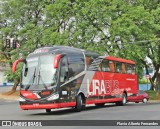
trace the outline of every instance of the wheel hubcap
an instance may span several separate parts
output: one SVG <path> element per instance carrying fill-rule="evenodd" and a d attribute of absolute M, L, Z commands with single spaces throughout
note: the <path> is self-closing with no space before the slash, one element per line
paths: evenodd
<path fill-rule="evenodd" d="M 127 103 L 126 102 L 126 97 L 124 95 L 123 100 L 123 104 Z"/>
<path fill-rule="evenodd" d="M 147 103 L 147 99 L 145 97 L 143 100 L 144 103 Z"/>

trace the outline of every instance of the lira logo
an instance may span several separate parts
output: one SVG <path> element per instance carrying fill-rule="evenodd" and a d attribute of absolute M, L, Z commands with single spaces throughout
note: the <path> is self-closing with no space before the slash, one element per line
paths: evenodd
<path fill-rule="evenodd" d="M 87 91 L 88 95 L 99 95 L 114 94 L 119 94 L 119 81 L 117 80 L 94 80 L 94 79 L 90 81 L 91 80 L 87 79 Z"/>

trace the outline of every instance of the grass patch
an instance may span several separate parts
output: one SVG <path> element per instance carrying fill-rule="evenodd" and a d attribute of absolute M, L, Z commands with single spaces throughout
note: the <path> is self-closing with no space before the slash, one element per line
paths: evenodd
<path fill-rule="evenodd" d="M 157 91 L 156 91 L 148 90 L 150 91 L 145 91 L 148 93 L 150 101 L 151 100 L 160 100 L 160 95 L 158 95 Z"/>

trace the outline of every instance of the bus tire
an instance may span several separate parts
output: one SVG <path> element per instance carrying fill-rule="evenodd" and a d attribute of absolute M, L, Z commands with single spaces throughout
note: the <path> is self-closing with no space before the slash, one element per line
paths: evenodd
<path fill-rule="evenodd" d="M 49 113 L 51 112 L 51 109 L 46 109 L 46 112 Z"/>
<path fill-rule="evenodd" d="M 78 113 L 79 112 L 81 111 L 83 107 L 83 103 L 82 96 L 80 95 L 78 95 L 76 99 L 76 104 L 75 109 Z"/>
<path fill-rule="evenodd" d="M 127 97 L 126 93 L 123 93 L 122 96 L 122 101 L 118 102 L 116 102 L 116 105 L 119 106 L 125 106 L 127 102 Z"/>

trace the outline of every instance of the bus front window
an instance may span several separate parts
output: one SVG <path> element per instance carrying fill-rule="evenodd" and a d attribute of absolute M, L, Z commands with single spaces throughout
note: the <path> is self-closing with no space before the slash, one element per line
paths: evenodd
<path fill-rule="evenodd" d="M 55 68 L 53 66 L 54 55 L 40 55 L 42 56 L 32 57 L 27 59 L 26 62 L 23 67 L 22 76 L 22 88 L 26 89 L 27 90 L 38 90 L 49 89 L 55 86 L 57 78 L 57 72 Z"/>
<path fill-rule="evenodd" d="M 22 88 L 26 88 L 23 86 L 27 86 L 33 84 L 34 84 L 35 80 L 36 68 L 38 65 L 38 58 L 30 58 L 29 60 L 28 58 L 23 66 L 22 79 Z"/>
<path fill-rule="evenodd" d="M 40 56 L 39 61 L 39 71 L 38 75 L 39 73 L 38 77 L 39 75 L 38 84 L 41 85 L 52 86 L 56 84 L 57 76 L 56 70 L 53 66 L 53 64 L 54 56 L 52 55 L 42 55 L 44 56 Z"/>

